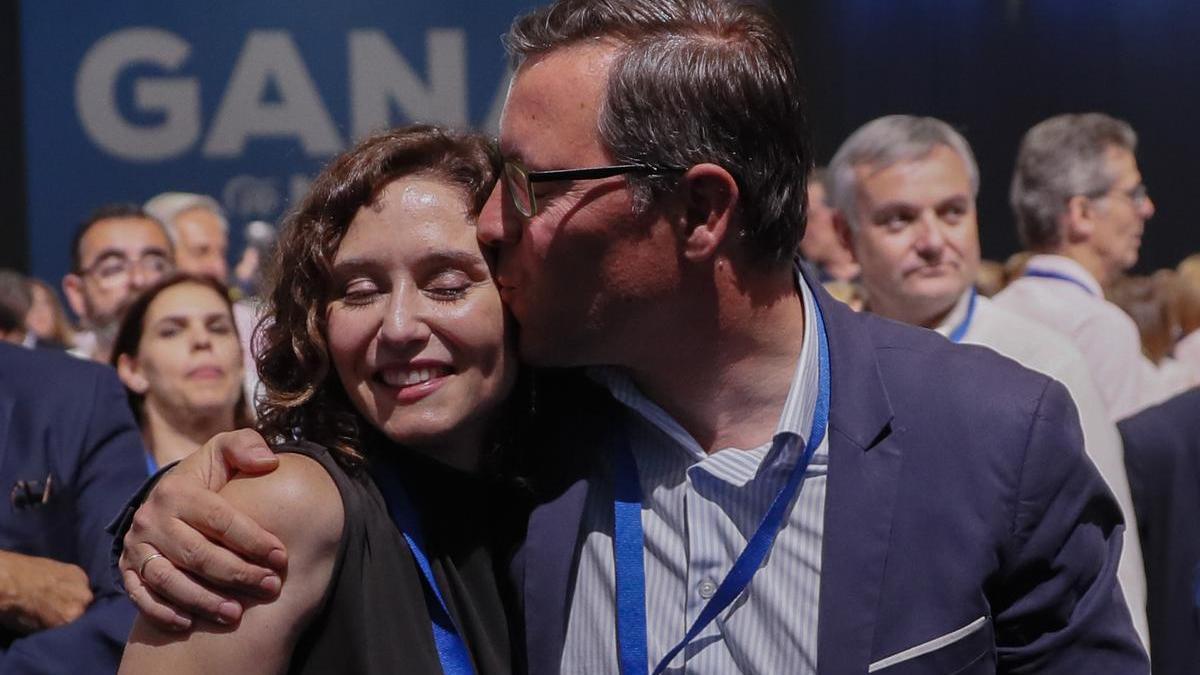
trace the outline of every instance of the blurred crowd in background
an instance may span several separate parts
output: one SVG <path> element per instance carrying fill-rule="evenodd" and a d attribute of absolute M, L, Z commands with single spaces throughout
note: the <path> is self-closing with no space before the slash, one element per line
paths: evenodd
<path fill-rule="evenodd" d="M 808 186 L 809 210 L 800 256 L 817 272 L 831 294 L 852 307 L 941 332 L 952 340 L 987 345 L 1029 367 L 1062 379 L 1077 401 L 1090 453 L 1132 522 L 1121 577 L 1135 622 L 1156 653 L 1197 649 L 1173 644 L 1171 603 L 1189 601 L 1173 591 L 1198 563 L 1194 540 L 1171 531 L 1196 501 L 1199 490 L 1173 487 L 1188 451 L 1166 460 L 1150 450 L 1133 458 L 1127 448 L 1147 442 L 1139 434 L 1138 413 L 1191 392 L 1200 381 L 1200 252 L 1185 256 L 1175 268 L 1130 275 L 1143 237 L 1153 237 L 1154 204 L 1137 168 L 1137 133 L 1125 123 L 1101 113 L 1053 117 L 1030 130 L 1021 144 L 1011 190 L 1013 223 L 977 223 L 975 207 L 979 171 L 967 140 L 949 125 L 933 118 L 896 115 L 873 120 L 846 139 L 828 167 L 816 170 Z M 245 250 L 229 251 L 229 223 L 219 203 L 210 196 L 179 191 L 158 195 L 144 204 L 102 204 L 78 226 L 69 252 L 70 271 L 63 279 L 39 279 L 0 269 L 0 338 L 27 348 L 62 351 L 116 368 L 141 431 L 148 471 L 184 456 L 214 434 L 253 424 L 257 382 L 253 338 L 276 232 L 269 222 L 245 224 Z M 1015 227 L 1025 248 L 1002 260 L 980 259 L 979 227 Z M 1157 420 L 1154 429 L 1174 428 Z"/>

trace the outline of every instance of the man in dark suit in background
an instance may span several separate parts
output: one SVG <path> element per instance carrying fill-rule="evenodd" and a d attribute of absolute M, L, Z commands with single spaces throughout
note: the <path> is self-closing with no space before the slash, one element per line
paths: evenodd
<path fill-rule="evenodd" d="M 59 353 L 0 344 L 0 483 L 10 500 L 0 515 L 0 674 L 111 674 L 116 670 L 135 611 L 127 598 L 114 588 L 108 562 L 111 539 L 102 528 L 145 477 L 144 449 L 122 389 L 112 369 Z"/>
<path fill-rule="evenodd" d="M 609 406 L 564 401 L 563 439 L 553 447 L 539 505 L 513 568 L 523 598 L 529 673 L 645 671 L 661 661 L 696 672 L 835 673 L 1147 672 L 1148 666 L 1116 584 L 1122 516 L 1083 449 L 1078 419 L 1065 387 L 988 351 L 954 345 L 930 332 L 851 312 L 831 299 L 794 262 L 803 224 L 808 148 L 800 88 L 786 36 L 761 5 L 717 0 L 565 0 L 517 20 L 506 41 L 518 64 L 500 123 L 505 172 L 479 218 L 479 239 L 496 250 L 495 280 L 519 325 L 520 352 L 526 361 L 541 366 L 585 367 L 613 396 Z M 260 561 L 276 544 L 201 488 L 224 476 L 220 452 L 246 434 L 212 442 L 165 478 L 140 517 L 121 562 L 127 580 L 135 580 L 139 564 L 159 552 L 182 565 L 181 538 L 165 522 L 220 523 L 224 542 Z M 194 571 L 208 579 L 258 581 L 263 571 L 232 562 L 224 551 L 191 551 Z M 211 592 L 197 593 L 183 574 L 159 562 L 153 589 L 186 607 L 215 608 Z"/>
<path fill-rule="evenodd" d="M 1126 464 L 1141 536 L 1147 579 L 1147 597 L 1151 639 L 1151 658 L 1155 675 L 1193 675 L 1200 672 L 1200 510 L 1200 389 L 1193 389 L 1119 422 L 1118 427 L 1124 442 Z"/>

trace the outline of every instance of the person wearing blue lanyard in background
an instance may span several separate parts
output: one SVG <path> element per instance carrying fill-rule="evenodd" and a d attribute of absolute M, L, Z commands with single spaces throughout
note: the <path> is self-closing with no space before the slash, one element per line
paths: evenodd
<path fill-rule="evenodd" d="M 247 426 L 252 420 L 239 384 L 243 378 L 242 351 L 224 285 L 208 277 L 182 273 L 166 276 L 135 297 L 126 310 L 113 341 L 111 360 L 128 393 L 130 406 L 138 420 L 147 452 L 148 474 L 191 453 L 201 442 L 221 432 Z"/>
<path fill-rule="evenodd" d="M 1147 673 L 1148 663 L 1115 584 L 1121 543 L 1121 511 L 1086 456 L 1071 398 L 1063 386 L 982 348 L 954 345 L 930 332 L 849 311 L 795 265 L 811 157 L 801 88 L 786 35 L 768 7 L 722 0 L 562 0 L 517 18 L 505 41 L 517 65 L 500 123 L 504 176 L 479 215 L 478 237 L 492 252 L 499 291 L 516 320 L 519 355 L 532 365 L 584 367 L 609 390 L 615 405 L 579 405 L 563 417 L 559 451 L 545 456 L 533 481 L 539 498 L 512 566 L 524 620 L 524 669 L 531 673 L 759 672 L 763 673 L 1060 672 Z M 210 492 L 224 483 L 228 463 L 260 473 L 274 467 L 257 440 L 242 434 L 215 438 L 160 480 L 137 514 L 119 565 L 146 615 L 167 618 L 164 602 L 205 617 L 227 596 L 196 585 L 178 565 L 207 583 L 253 587 L 283 565 L 281 543 Z M 249 557 L 231 562 L 219 546 L 198 548 L 190 562 L 170 528 L 202 526 L 203 512 L 232 524 L 217 541 Z M 153 556 L 153 574 L 137 574 L 147 555 Z"/>
<path fill-rule="evenodd" d="M 835 153 L 828 172 L 836 224 L 862 267 L 862 281 L 870 299 L 868 310 L 888 318 L 935 330 L 955 342 L 985 346 L 1065 385 L 1078 408 L 1086 451 L 1121 504 L 1127 525 L 1136 523 L 1120 438 L 1090 377 L 1085 359 L 1067 338 L 1041 324 L 1000 307 L 977 293 L 974 284 L 980 258 L 976 204 L 979 176 L 974 156 L 965 138 L 943 121 L 929 117 L 891 115 L 868 122 L 849 136 Z M 1130 611 L 1143 642 L 1147 640 L 1146 581 L 1137 527 L 1127 527 L 1118 576 Z"/>
<path fill-rule="evenodd" d="M 1058 115 L 1038 123 L 1025 134 L 1018 152 L 1010 196 L 1022 245 L 1033 253 L 1023 274 L 994 298 L 1001 307 L 1041 322 L 1067 336 L 1082 352 L 1113 423 L 1200 383 L 1200 332 L 1185 336 L 1176 344 L 1173 355 L 1180 368 L 1160 369 L 1143 354 L 1137 324 L 1117 306 L 1104 298 L 1104 287 L 1136 264 L 1146 224 L 1156 211 L 1136 162 L 1137 135 L 1128 123 L 1100 113 Z"/>

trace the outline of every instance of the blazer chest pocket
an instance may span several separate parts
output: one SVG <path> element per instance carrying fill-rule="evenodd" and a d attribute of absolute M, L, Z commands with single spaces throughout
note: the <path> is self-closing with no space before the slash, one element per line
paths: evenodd
<path fill-rule="evenodd" d="M 868 673 L 883 675 L 981 675 L 995 673 L 994 638 L 992 623 L 988 617 L 983 616 L 955 630 L 876 661 L 869 666 Z"/>
<path fill-rule="evenodd" d="M 60 558 L 74 555 L 77 539 L 74 535 L 74 522 L 77 517 L 70 502 L 61 492 L 57 477 L 46 480 L 21 480 L 10 487 L 7 511 L 0 519 L 0 540 L 8 542 L 7 548 L 16 552 L 34 556 Z M 48 481 L 51 487 L 44 487 Z"/>

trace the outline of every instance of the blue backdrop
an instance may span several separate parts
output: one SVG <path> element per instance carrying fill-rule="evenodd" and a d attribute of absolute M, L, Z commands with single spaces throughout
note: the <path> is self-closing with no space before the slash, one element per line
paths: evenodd
<path fill-rule="evenodd" d="M 493 130 L 508 76 L 500 37 L 518 12 L 536 3 L 512 0 L 416 2 L 359 0 L 321 1 L 309 0 L 199 3 L 183 0 L 82 2 L 62 0 L 23 0 L 20 8 L 31 273 L 56 282 L 68 269 L 70 238 L 77 224 L 96 206 L 113 201 L 141 202 L 164 190 L 210 193 L 226 206 L 231 220 L 231 256 L 240 249 L 242 224 L 255 219 L 277 220 L 328 158 L 370 130 L 410 121 L 428 121 Z"/>

